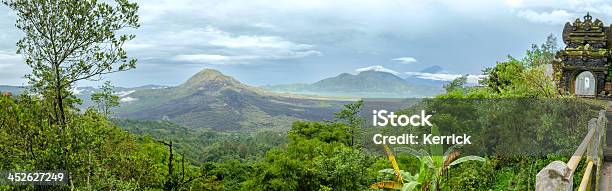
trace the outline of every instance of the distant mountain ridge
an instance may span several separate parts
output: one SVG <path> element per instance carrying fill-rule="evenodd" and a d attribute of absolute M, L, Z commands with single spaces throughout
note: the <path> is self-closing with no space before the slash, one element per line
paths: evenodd
<path fill-rule="evenodd" d="M 312 91 L 329 91 L 352 92 L 360 92 L 366 90 L 370 91 L 393 92 L 413 91 L 411 85 L 402 79 L 388 72 L 372 71 L 364 71 L 355 75 L 346 73 L 341 74 L 335 77 L 324 79 L 312 84 L 308 89 Z"/>
<path fill-rule="evenodd" d="M 276 92 L 280 92 L 302 94 L 311 94 L 333 96 L 337 96 L 379 98 L 396 98 L 419 97 L 426 97 L 434 95 L 441 91 L 441 87 L 425 86 L 420 84 L 412 83 L 389 72 L 385 72 L 380 69 L 374 68 L 370 70 L 364 70 L 356 74 L 343 73 L 337 76 L 321 80 L 311 84 L 292 84 L 265 86 L 262 88 Z"/>
<path fill-rule="evenodd" d="M 76 97 L 82 100 L 82 104 L 77 106 L 78 108 L 83 109 L 87 108 L 93 104 L 90 98 L 93 93 L 101 91 L 100 89 L 95 87 L 89 86 L 85 86 L 83 87 L 77 87 L 71 90 Z M 114 87 L 115 95 L 119 96 L 121 101 L 125 101 L 125 98 L 127 98 L 127 95 L 137 90 L 150 89 L 159 89 L 166 88 L 166 86 L 154 85 L 143 85 L 145 86 L 131 87 Z M 20 86 L 0 85 L 0 92 L 10 92 L 14 95 L 18 95 L 22 93 L 27 90 L 28 86 Z"/>

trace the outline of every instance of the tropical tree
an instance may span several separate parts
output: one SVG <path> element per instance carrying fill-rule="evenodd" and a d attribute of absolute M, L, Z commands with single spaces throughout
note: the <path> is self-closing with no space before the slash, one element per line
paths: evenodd
<path fill-rule="evenodd" d="M 503 62 L 498 62 L 494 67 L 486 68 L 483 72 L 487 77 L 480 82 L 497 96 L 504 97 L 540 97 L 551 98 L 558 97 L 559 93 L 554 83 L 559 77 L 551 73 L 547 74 L 547 67 L 555 64 L 554 60 L 554 56 L 558 50 L 556 39 L 553 35 L 550 35 L 544 44 L 538 45 L 534 44 L 531 49 L 526 51 L 526 55 L 520 59 L 508 55 L 508 60 Z"/>
<path fill-rule="evenodd" d="M 467 75 L 460 75 L 462 76 L 458 77 L 450 82 L 450 83 L 443 86 L 447 93 L 464 87 L 467 82 Z"/>
<path fill-rule="evenodd" d="M 100 80 L 102 75 L 135 68 L 136 60 L 128 58 L 126 51 L 122 48 L 125 43 L 135 37 L 134 35 L 118 34 L 120 30 L 139 27 L 137 11 L 139 5 L 123 0 L 115 0 L 113 6 L 105 1 L 101 2 L 94 0 L 3 0 L 4 4 L 14 11 L 18 17 L 15 26 L 24 33 L 24 37 L 17 42 L 17 53 L 22 55 L 25 59 L 25 63 L 32 68 L 32 73 L 26 76 L 36 92 L 52 99 L 54 117 L 53 122 L 63 127 L 66 125 L 66 110 L 73 102 L 65 100 L 71 97 L 70 89 L 77 82 L 83 80 Z"/>
<path fill-rule="evenodd" d="M 357 145 L 355 143 L 355 138 L 359 136 L 359 130 L 362 125 L 363 125 L 364 121 L 359 115 L 360 110 L 363 106 L 363 100 L 360 100 L 354 103 L 344 105 L 344 108 L 339 112 L 335 114 L 335 119 L 339 121 L 343 122 L 349 127 L 348 130 L 351 137 L 350 138 L 350 142 L 349 146 L 353 147 L 353 146 Z"/>
<path fill-rule="evenodd" d="M 24 56 L 25 64 L 32 68 L 32 73 L 26 76 L 29 80 L 32 92 L 38 96 L 23 95 L 16 100 L 8 99 L 2 101 L 7 104 L 11 103 L 9 110 L 15 116 L 5 116 L 0 121 L 15 121 L 15 124 L 0 123 L 0 134 L 13 137 L 16 142 L 26 142 L 29 157 L 14 163 L 7 169 L 62 169 L 69 173 L 69 184 L 71 191 L 80 187 L 96 190 L 137 190 L 154 185 L 149 177 L 141 172 L 152 173 L 150 159 L 141 155 L 140 145 L 134 142 L 133 137 L 109 123 L 106 116 L 100 115 L 92 110 L 87 110 L 83 113 L 78 112 L 73 105 L 80 102 L 71 90 L 80 80 L 100 80 L 103 75 L 135 68 L 136 60 L 128 58 L 126 51 L 122 48 L 124 43 L 136 37 L 124 29 L 139 27 L 137 11 L 139 5 L 123 0 L 107 1 L 85 0 L 2 0 L 3 4 L 13 10 L 17 17 L 15 26 L 23 32 L 23 37 L 17 43 L 17 54 Z M 10 129 L 20 126 L 24 132 L 17 132 Z M 2 142 L 1 147 L 13 147 Z M 62 187 L 56 188 L 60 190 L 68 190 Z"/>
<path fill-rule="evenodd" d="M 526 55 L 521 61 L 527 68 L 542 66 L 549 64 L 553 64 L 554 59 L 556 52 L 560 49 L 557 43 L 557 39 L 552 33 L 547 37 L 546 42 L 540 45 L 533 44 L 531 49 L 526 51 Z"/>
<path fill-rule="evenodd" d="M 91 94 L 91 99 L 95 104 L 97 107 L 98 112 L 99 112 L 107 116 L 111 114 L 110 110 L 111 108 L 119 106 L 119 96 L 115 95 L 114 93 L 113 87 L 110 82 L 111 81 L 106 81 L 100 88 L 100 92 L 98 92 Z"/>

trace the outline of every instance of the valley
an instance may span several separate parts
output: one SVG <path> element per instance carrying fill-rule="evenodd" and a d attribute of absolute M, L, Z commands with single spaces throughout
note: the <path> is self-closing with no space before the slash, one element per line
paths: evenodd
<path fill-rule="evenodd" d="M 204 69 L 190 78 L 185 82 L 176 86 L 169 86 L 149 85 L 131 88 L 114 87 L 115 95 L 119 96 L 120 107 L 114 108 L 112 117 L 120 119 L 127 119 L 145 121 L 165 120 L 188 128 L 199 129 L 210 129 L 218 131 L 235 132 L 250 132 L 264 130 L 274 130 L 286 132 L 295 120 L 323 121 L 332 119 L 334 113 L 338 111 L 343 105 L 364 98 L 394 98 L 427 97 L 442 91 L 441 85 L 427 85 L 412 83 L 391 73 L 379 71 L 362 71 L 357 74 L 344 73 L 332 78 L 324 79 L 312 84 L 302 84 L 255 87 L 244 84 L 234 78 L 212 69 Z M 79 87 L 72 90 L 83 103 L 77 107 L 83 110 L 92 105 L 90 94 L 101 90 L 93 87 Z M 11 86 L 0 86 L 0 91 L 9 91 L 19 95 L 26 87 Z"/>

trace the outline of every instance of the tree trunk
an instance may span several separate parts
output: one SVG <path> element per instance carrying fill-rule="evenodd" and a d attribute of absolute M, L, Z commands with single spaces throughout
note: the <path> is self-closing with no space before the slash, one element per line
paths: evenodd
<path fill-rule="evenodd" d="M 59 108 L 59 125 L 61 126 L 62 130 L 66 124 L 66 121 L 64 107 L 62 92 L 61 78 L 60 73 L 60 68 L 59 64 L 54 64 L 55 66 L 55 85 L 56 94 L 56 98 L 57 104 Z"/>
<path fill-rule="evenodd" d="M 158 141 L 161 143 L 169 147 L 169 152 L 168 171 L 168 179 L 165 184 L 164 186 L 164 190 L 168 191 L 175 190 L 176 188 L 176 182 L 173 178 L 173 148 L 172 141 L 171 141 L 168 143 L 162 141 Z"/>
<path fill-rule="evenodd" d="M 172 181 L 173 183 L 173 176 L 172 178 L 173 168 L 173 150 L 172 141 L 170 141 L 169 146 L 169 156 L 168 171 L 171 183 Z"/>

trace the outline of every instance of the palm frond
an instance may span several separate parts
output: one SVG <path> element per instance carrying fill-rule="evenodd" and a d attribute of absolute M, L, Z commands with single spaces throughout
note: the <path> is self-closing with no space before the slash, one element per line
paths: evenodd
<path fill-rule="evenodd" d="M 478 161 L 483 162 L 486 160 L 482 157 L 476 156 L 466 156 L 458 159 L 449 164 L 449 169 L 451 165 L 452 166 L 455 165 L 468 161 Z"/>

